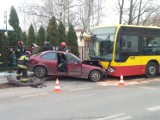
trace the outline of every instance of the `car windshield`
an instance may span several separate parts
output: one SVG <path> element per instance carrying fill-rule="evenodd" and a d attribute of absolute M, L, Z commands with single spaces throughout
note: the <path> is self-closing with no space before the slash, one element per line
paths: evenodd
<path fill-rule="evenodd" d="M 90 46 L 89 55 L 91 59 L 107 60 L 111 60 L 112 59 L 113 47 L 113 43 L 116 31 L 116 27 L 106 27 L 104 28 L 97 28 L 93 30 L 93 33 L 91 42 Z"/>
<path fill-rule="evenodd" d="M 73 54 L 65 54 L 66 57 L 68 61 L 73 62 L 81 62 L 82 60 Z"/>

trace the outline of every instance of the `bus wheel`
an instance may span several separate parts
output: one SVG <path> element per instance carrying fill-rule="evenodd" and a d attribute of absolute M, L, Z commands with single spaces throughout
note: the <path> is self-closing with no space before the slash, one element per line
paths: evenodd
<path fill-rule="evenodd" d="M 155 77 L 156 76 L 158 71 L 157 66 L 155 62 L 149 62 L 146 66 L 146 70 L 145 74 L 147 78 Z"/>
<path fill-rule="evenodd" d="M 89 79 L 94 82 L 96 82 L 100 80 L 101 80 L 102 76 L 101 72 L 97 70 L 92 70 L 94 71 L 91 71 L 89 75 Z"/>

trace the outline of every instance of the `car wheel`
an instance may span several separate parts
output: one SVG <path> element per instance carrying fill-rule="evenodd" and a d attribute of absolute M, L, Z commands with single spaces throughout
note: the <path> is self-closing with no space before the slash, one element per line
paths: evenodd
<path fill-rule="evenodd" d="M 155 77 L 157 75 L 158 69 L 158 68 L 155 62 L 149 62 L 146 66 L 146 70 L 145 74 L 147 78 Z"/>
<path fill-rule="evenodd" d="M 101 72 L 98 70 L 94 70 L 92 71 L 91 71 L 89 75 L 89 79 L 94 82 L 96 82 L 100 80 L 101 80 L 102 76 Z"/>
<path fill-rule="evenodd" d="M 39 78 L 42 78 L 46 76 L 47 74 L 47 69 L 43 66 L 37 66 L 34 70 L 34 75 Z"/>

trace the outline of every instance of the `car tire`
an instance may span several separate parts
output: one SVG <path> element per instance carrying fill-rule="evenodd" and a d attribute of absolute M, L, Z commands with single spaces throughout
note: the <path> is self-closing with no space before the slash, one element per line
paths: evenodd
<path fill-rule="evenodd" d="M 39 78 L 43 78 L 46 77 L 47 73 L 47 69 L 43 66 L 39 66 L 35 67 L 34 71 L 34 75 Z"/>
<path fill-rule="evenodd" d="M 89 79 L 94 82 L 96 82 L 100 80 L 101 80 L 102 76 L 101 72 L 98 70 L 94 70 L 92 71 L 91 71 L 89 75 Z"/>
<path fill-rule="evenodd" d="M 155 62 L 149 62 L 146 66 L 146 70 L 145 74 L 147 78 L 151 78 L 156 76 L 158 72 L 158 68 Z"/>

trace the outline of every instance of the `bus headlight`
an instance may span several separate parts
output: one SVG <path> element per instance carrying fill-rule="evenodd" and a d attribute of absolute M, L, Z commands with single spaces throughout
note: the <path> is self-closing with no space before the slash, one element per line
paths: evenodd
<path fill-rule="evenodd" d="M 114 71 L 114 69 L 110 67 L 108 69 L 109 72 L 113 73 Z"/>

